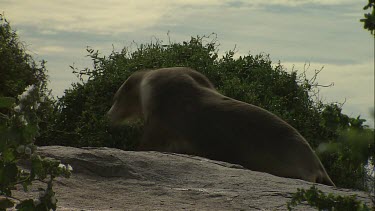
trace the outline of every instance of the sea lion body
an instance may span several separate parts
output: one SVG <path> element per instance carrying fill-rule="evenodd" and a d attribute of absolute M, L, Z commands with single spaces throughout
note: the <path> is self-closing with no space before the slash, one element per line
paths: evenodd
<path fill-rule="evenodd" d="M 251 170 L 266 172 L 274 175 L 305 180 L 334 186 L 320 161 L 307 142 L 297 130 L 275 115 L 265 109 L 227 97 L 217 92 L 209 80 L 201 74 L 189 68 L 165 68 L 161 69 L 139 72 L 131 76 L 121 87 L 117 93 L 117 99 L 130 100 L 127 105 L 131 107 L 138 107 L 137 116 L 145 119 L 144 135 L 141 141 L 139 150 L 148 150 L 167 151 L 197 155 L 215 160 L 219 160 L 241 165 Z M 115 110 L 127 110 L 127 106 L 123 103 L 114 104 L 108 113 L 111 119 L 123 120 L 132 115 L 113 118 L 116 114 Z"/>

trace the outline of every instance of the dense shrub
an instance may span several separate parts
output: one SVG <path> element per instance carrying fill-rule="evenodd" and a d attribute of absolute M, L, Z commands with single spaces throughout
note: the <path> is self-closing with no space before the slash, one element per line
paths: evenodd
<path fill-rule="evenodd" d="M 345 115 L 341 114 L 341 109 L 335 104 L 324 110 L 322 115 L 325 116 L 325 126 L 329 129 L 331 134 L 333 134 L 329 142 L 323 143 L 316 149 L 327 168 L 330 177 L 335 178 L 335 182 L 337 186 L 365 190 L 374 193 L 374 161 L 375 157 L 374 134 L 374 130 L 363 125 L 364 120 L 359 118 L 350 118 Z"/>
<path fill-rule="evenodd" d="M 24 48 L 22 44 L 18 39 L 16 32 L 12 30 L 9 23 L 5 20 L 1 14 L 0 15 L 0 59 L 0 96 L 16 96 L 21 94 L 25 89 L 28 85 L 34 84 L 41 79 L 45 77 L 44 73 L 43 68 L 36 67 L 35 63 L 32 59 L 30 55 L 26 54 Z"/>
<path fill-rule="evenodd" d="M 363 19 L 360 19 L 361 23 L 362 21 L 364 25 L 363 24 L 364 29 L 366 29 L 370 31 L 373 36 L 375 36 L 375 0 L 368 0 L 368 4 L 362 9 L 367 10 L 372 8 L 372 9 L 371 13 L 365 13 Z"/>
<path fill-rule="evenodd" d="M 287 207 L 289 211 L 295 207 L 303 202 L 307 202 L 309 206 L 316 208 L 319 210 L 323 210 L 332 211 L 336 210 L 345 211 L 370 211 L 371 209 L 365 204 L 357 199 L 356 195 L 346 196 L 335 195 L 331 193 L 327 194 L 318 189 L 316 186 L 312 186 L 309 190 L 301 189 L 297 189 L 297 192 L 292 195 L 292 199 L 287 203 Z"/>
<path fill-rule="evenodd" d="M 35 62 L 31 55 L 27 53 L 23 44 L 19 39 L 16 31 L 12 30 L 8 21 L 0 13 L 0 97 L 13 97 L 18 101 L 17 96 L 21 95 L 28 86 L 38 84 L 40 97 L 41 97 L 38 108 L 36 112 L 40 121 L 39 125 L 44 132 L 48 126 L 47 122 L 50 122 L 55 105 L 54 106 L 55 101 L 51 95 L 51 91 L 47 89 L 48 76 L 47 75 L 47 70 L 45 66 L 46 63 L 43 59 L 39 64 Z M 8 110 L 0 108 L 0 112 L 7 114 Z"/>

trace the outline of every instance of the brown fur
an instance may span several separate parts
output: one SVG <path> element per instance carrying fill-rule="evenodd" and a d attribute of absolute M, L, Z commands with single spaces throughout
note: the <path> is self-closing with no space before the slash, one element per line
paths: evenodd
<path fill-rule="evenodd" d="M 154 70 L 137 72 L 129 77 L 127 81 L 122 85 L 116 94 L 114 104 L 107 114 L 114 123 L 135 118 L 144 118 L 145 122 L 144 133 L 140 146 L 140 150 L 150 150 L 167 151 L 191 154 L 241 165 L 248 169 L 270 173 L 278 176 L 301 179 L 312 182 L 316 182 L 334 186 L 320 161 L 307 142 L 296 129 L 275 115 L 259 107 L 229 98 L 217 92 L 213 86 L 205 76 L 189 68 L 165 68 Z"/>

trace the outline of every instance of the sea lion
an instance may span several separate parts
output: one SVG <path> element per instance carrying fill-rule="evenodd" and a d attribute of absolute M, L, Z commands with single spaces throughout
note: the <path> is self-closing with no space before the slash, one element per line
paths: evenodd
<path fill-rule="evenodd" d="M 145 122 L 144 131 L 139 150 L 147 150 L 166 151 L 190 154 L 241 165 L 251 170 L 265 172 L 278 176 L 293 178 L 335 186 L 326 172 L 322 164 L 308 143 L 297 130 L 277 116 L 266 110 L 256 106 L 227 97 L 219 93 L 205 76 L 193 69 L 181 67 L 174 67 L 143 71 L 139 71 L 131 75 L 118 90 L 114 98 L 115 102 L 108 113 L 109 119 L 116 124 L 126 120 L 131 121 L 138 118 L 143 118 Z"/>

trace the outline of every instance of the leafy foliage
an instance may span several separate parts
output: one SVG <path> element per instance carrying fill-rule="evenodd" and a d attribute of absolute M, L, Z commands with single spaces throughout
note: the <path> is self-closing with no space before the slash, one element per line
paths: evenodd
<path fill-rule="evenodd" d="M 0 97 L 0 109 L 10 109 L 10 115 L 1 114 L 0 121 L 0 195 L 7 198 L 1 198 L 0 203 L 0 211 L 14 206 L 14 202 L 9 199 L 13 197 L 11 190 L 18 184 L 22 185 L 26 192 L 34 180 L 46 181 L 47 189 L 40 189 L 41 194 L 38 200 L 35 201 L 31 199 L 21 201 L 17 204 L 16 209 L 25 210 L 35 209 L 42 210 L 56 209 L 56 199 L 52 187 L 52 181 L 57 176 L 62 176 L 69 177 L 71 168 L 63 168 L 58 160 L 41 158 L 35 151 L 36 147 L 33 142 L 35 137 L 38 136 L 38 119 L 35 110 L 39 108 L 35 103 L 35 99 L 39 99 L 39 91 L 38 87 L 32 86 L 24 94 L 20 96 L 20 103 L 15 110 L 12 110 L 13 105 L 9 102 L 15 102 L 15 99 L 7 97 Z M 28 170 L 24 170 L 16 164 L 23 160 L 29 160 L 31 163 Z"/>
<path fill-rule="evenodd" d="M 373 12 L 364 14 L 364 18 L 360 20 L 360 21 L 364 23 L 364 29 L 365 29 L 369 30 L 375 37 L 375 0 L 368 0 L 368 4 L 363 8 L 364 10 L 371 9 L 372 7 L 372 11 Z"/>
<path fill-rule="evenodd" d="M 363 133 L 358 133 L 360 132 L 352 130 L 344 132 L 340 136 L 338 141 L 327 144 L 327 151 L 321 157 L 327 156 L 326 163 L 329 163 L 329 171 L 331 176 L 337 179 L 336 186 L 365 190 L 373 192 L 374 182 L 374 177 L 369 175 L 373 175 L 373 170 L 366 168 L 370 162 L 373 166 L 374 147 L 373 138 L 373 131 L 367 131 Z M 370 155 L 372 157 L 366 157 Z"/>
<path fill-rule="evenodd" d="M 10 23 L 6 20 L 2 14 L 0 14 L 0 97 L 8 97 L 17 99 L 17 96 L 22 94 L 26 87 L 37 84 L 39 84 L 40 99 L 39 101 L 38 108 L 35 112 L 39 119 L 39 126 L 42 133 L 47 130 L 48 125 L 47 122 L 51 122 L 51 120 L 55 105 L 55 101 L 51 95 L 51 91 L 47 89 L 47 80 L 48 82 L 47 70 L 45 66 L 46 63 L 43 59 L 38 65 L 26 51 L 22 43 L 18 37 L 16 31 L 12 30 Z M 0 112 L 7 114 L 11 110 L 4 108 L 0 108 Z"/>
<path fill-rule="evenodd" d="M 328 142 L 321 143 L 317 149 L 318 154 L 324 162 L 325 165 L 330 176 L 335 179 L 335 184 L 340 187 L 352 188 L 371 191 L 374 183 L 374 177 L 372 172 L 367 167 L 372 165 L 373 167 L 375 158 L 374 135 L 374 130 L 362 124 L 366 121 L 360 117 L 354 118 L 349 118 L 348 116 L 341 113 L 341 108 L 336 104 L 332 104 L 324 110 L 322 114 L 324 118 L 323 124 L 328 130 L 331 135 L 327 136 L 330 138 Z"/>
<path fill-rule="evenodd" d="M 315 187 L 317 186 L 312 186 L 309 190 L 301 189 L 297 189 L 297 192 L 292 195 L 291 201 L 287 203 L 288 210 L 292 210 L 292 208 L 303 202 L 307 202 L 311 206 L 316 208 L 319 210 L 329 210 L 352 211 L 370 211 L 370 209 L 367 205 L 356 199 L 356 195 L 346 196 L 336 196 L 330 192 L 328 195 Z"/>
<path fill-rule="evenodd" d="M 27 86 L 33 84 L 46 78 L 44 68 L 44 64 L 39 68 L 32 59 L 30 55 L 26 54 L 23 45 L 19 40 L 16 32 L 12 30 L 10 25 L 8 21 L 0 13 L 0 75 L 1 73 L 0 82 L 0 96 L 16 96 L 21 94 Z"/>
<path fill-rule="evenodd" d="M 25 51 L 17 37 L 16 32 L 12 30 L 8 22 L 0 15 L 0 83 L 0 210 L 11 208 L 17 203 L 16 209 L 21 210 L 45 210 L 56 209 L 56 205 L 57 201 L 52 188 L 52 182 L 55 177 L 59 176 L 70 177 L 71 167 L 63 165 L 59 161 L 51 159 L 43 158 L 36 154 L 35 138 L 40 135 L 39 130 L 45 128 L 45 122 L 50 121 L 48 116 L 53 110 L 53 105 L 54 101 L 50 97 L 50 91 L 46 89 L 47 79 L 44 60 L 39 67 Z M 39 198 L 35 200 L 31 199 L 21 201 L 12 196 L 12 191 L 17 185 L 21 185 L 26 192 L 34 180 L 45 182 L 47 187 L 40 189 L 40 194 Z M 23 168 L 19 167 L 19 162 L 26 163 Z"/>

